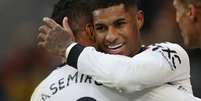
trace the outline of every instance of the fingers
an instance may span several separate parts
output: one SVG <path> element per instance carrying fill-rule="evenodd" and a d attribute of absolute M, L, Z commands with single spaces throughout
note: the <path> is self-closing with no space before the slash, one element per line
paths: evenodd
<path fill-rule="evenodd" d="M 43 41 L 47 39 L 47 35 L 44 33 L 39 33 L 37 37 L 37 40 L 38 38 L 40 42 L 40 40 Z"/>
<path fill-rule="evenodd" d="M 48 36 L 43 33 L 39 33 L 37 37 L 37 46 L 41 48 L 45 48 L 47 42 L 46 41 L 47 37 Z"/>
<path fill-rule="evenodd" d="M 40 33 L 43 33 L 48 34 L 51 30 L 48 26 L 44 25 L 40 26 L 38 30 L 39 30 Z"/>
<path fill-rule="evenodd" d="M 43 21 L 45 24 L 46 25 L 51 28 L 62 27 L 60 25 L 56 23 L 53 19 L 46 17 L 45 18 L 44 16 Z"/>
<path fill-rule="evenodd" d="M 46 42 L 44 40 L 43 42 L 39 42 L 36 44 L 40 47 L 41 47 L 45 48 L 46 44 Z"/>

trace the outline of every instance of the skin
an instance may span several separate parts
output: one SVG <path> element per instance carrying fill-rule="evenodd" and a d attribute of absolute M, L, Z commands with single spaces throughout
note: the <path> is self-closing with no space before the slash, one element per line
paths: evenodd
<path fill-rule="evenodd" d="M 44 25 L 40 26 L 39 28 L 39 32 L 40 32 L 38 36 L 38 38 L 42 39 L 38 43 L 38 45 L 45 48 L 46 49 L 51 53 L 56 54 L 62 57 L 65 57 L 65 49 L 75 40 L 74 37 L 73 33 L 72 32 L 70 28 L 69 30 L 68 19 L 66 18 L 64 18 L 63 23 L 63 27 L 62 27 L 53 20 L 49 18 L 46 17 L 43 19 Z M 67 33 L 69 34 L 66 34 Z"/>
<path fill-rule="evenodd" d="M 128 8 L 126 11 L 123 4 L 115 6 L 114 6 L 104 9 L 100 9 L 93 12 L 94 16 L 94 21 L 95 33 L 96 31 L 95 37 L 97 48 L 104 52 L 110 53 L 113 54 L 119 54 L 129 56 L 134 56 L 139 51 L 141 43 L 140 42 L 140 33 L 139 31 L 143 24 L 143 12 L 139 10 L 138 12 L 136 8 Z M 53 54 L 60 56 L 64 58 L 63 60 L 65 60 L 65 50 L 70 44 L 76 40 L 84 45 L 85 45 L 86 42 L 86 46 L 91 45 L 89 44 L 94 45 L 93 42 L 94 42 L 93 37 L 93 27 L 87 24 L 84 32 L 86 32 L 88 36 L 89 37 L 85 39 L 87 40 L 79 40 L 82 38 L 75 37 L 71 30 L 70 26 L 68 25 L 68 21 L 67 17 L 64 18 L 63 23 L 63 27 L 58 24 L 53 20 L 50 18 L 45 17 L 43 20 L 44 24 L 44 25 L 40 26 L 39 31 L 40 32 L 38 36 L 42 41 L 39 41 L 38 44 L 39 46 L 43 47 Z M 97 30 L 97 25 L 102 25 L 106 27 L 108 29 L 104 32 L 101 32 Z M 114 45 L 119 45 L 117 44 L 122 44 L 120 47 L 111 49 L 111 47 L 117 47 Z M 105 18 L 109 17 L 108 20 Z M 112 13 L 108 15 L 107 13 Z M 111 15 L 111 14 L 115 14 L 116 15 Z"/>
<path fill-rule="evenodd" d="M 129 8 L 128 11 L 125 10 L 124 5 L 116 5 L 118 6 L 113 6 L 108 8 L 102 9 L 97 10 L 93 12 L 94 18 L 93 16 L 94 21 L 94 25 L 96 34 L 95 35 L 96 43 L 99 49 L 102 48 L 101 50 L 105 52 L 108 52 L 112 54 L 120 54 L 129 56 L 133 56 L 134 55 L 139 51 L 140 47 L 140 38 L 139 31 L 142 26 L 143 22 L 143 15 L 141 11 L 134 10 L 133 8 Z M 46 36 L 50 38 L 54 37 L 58 40 L 50 41 L 52 40 L 47 40 L 48 38 L 45 39 L 45 47 L 48 45 L 52 45 L 52 47 L 48 47 L 50 51 L 52 49 L 59 50 L 57 45 L 61 45 L 59 46 L 61 49 L 65 49 L 74 41 L 74 37 L 70 28 L 68 25 L 64 25 L 69 22 L 67 22 L 64 18 L 64 24 L 63 22 L 64 29 L 63 27 L 62 29 L 60 25 L 57 31 L 56 28 L 51 26 L 48 31 L 44 32 Z M 46 20 L 44 20 L 45 24 L 45 26 L 50 26 L 48 22 L 50 22 L 55 25 L 57 24 L 51 19 Z M 119 44 L 119 43 L 123 45 L 114 49 L 109 48 L 109 47 L 113 47 Z M 66 38 L 66 40 L 62 40 L 58 39 L 64 35 Z M 61 31 L 63 33 L 59 34 L 50 34 L 53 33 L 59 33 L 60 31 L 61 30 L 65 30 L 64 33 Z M 66 54 L 62 50 L 61 54 L 62 56 Z M 99 27 L 102 26 L 105 28 L 96 28 Z M 64 34 L 70 34 L 65 36 Z M 68 44 L 66 45 L 63 44 Z"/>
<path fill-rule="evenodd" d="M 71 29 L 68 23 L 68 19 L 66 16 L 63 20 L 63 24 L 62 26 L 56 23 L 53 19 L 46 17 L 45 16 L 43 20 L 44 24 L 39 27 L 39 32 L 38 39 L 40 39 L 40 41 L 38 41 L 38 46 L 47 49 L 48 52 L 55 55 L 56 56 L 60 56 L 62 60 L 62 62 L 64 62 L 66 61 L 65 56 L 65 51 L 68 46 L 73 42 L 75 41 L 85 46 L 94 46 L 95 42 L 94 43 L 93 32 L 93 27 L 91 23 L 87 23 L 85 27 L 81 32 L 75 35 L 74 34 Z M 81 18 L 80 20 L 82 20 Z"/>
<path fill-rule="evenodd" d="M 95 10 L 93 13 L 94 26 L 96 43 L 98 49 L 103 52 L 113 54 L 117 54 L 129 56 L 133 56 L 138 53 L 139 50 L 141 45 L 140 38 L 140 28 L 142 27 L 143 21 L 143 15 L 142 11 L 137 11 L 137 9 L 135 8 L 131 8 L 125 9 L 123 4 L 119 4 L 121 5 L 117 5 L 102 9 Z"/>
<path fill-rule="evenodd" d="M 174 0 L 173 4 L 176 10 L 176 20 L 179 25 L 179 26 L 181 30 L 181 34 L 183 38 L 184 42 L 185 45 L 190 48 L 200 48 L 201 46 L 201 28 L 200 30 L 201 22 L 201 12 L 200 8 L 197 7 L 193 4 L 188 4 L 186 8 L 179 0 Z"/>

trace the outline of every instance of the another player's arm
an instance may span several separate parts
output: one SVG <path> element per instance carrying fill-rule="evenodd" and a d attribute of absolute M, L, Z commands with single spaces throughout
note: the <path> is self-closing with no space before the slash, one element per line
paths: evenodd
<path fill-rule="evenodd" d="M 131 92 L 140 90 L 151 87 L 178 80 L 188 79 L 190 75 L 188 75 L 189 73 L 189 62 L 188 57 L 184 50 L 179 46 L 174 44 L 169 44 L 173 46 L 166 45 L 168 46 L 164 48 L 165 49 L 158 47 L 159 48 L 157 51 L 157 47 L 153 47 L 131 58 L 125 56 L 117 55 L 103 54 L 105 53 L 98 52 L 92 47 L 85 47 L 79 45 L 79 44 L 75 44 L 70 47 L 69 47 L 66 52 L 67 52 L 68 60 L 68 64 L 78 69 L 79 72 L 90 75 L 96 80 L 100 82 L 109 87 L 115 88 L 127 92 Z M 175 52 L 166 52 L 166 48 L 167 48 Z M 169 59 L 169 55 L 171 55 L 170 57 Z"/>
<path fill-rule="evenodd" d="M 73 47 L 72 50 L 76 50 L 68 55 L 69 59 L 71 65 L 76 67 L 77 64 L 80 72 L 91 75 L 98 81 L 103 83 L 108 86 L 122 89 L 126 91 L 127 90 L 134 91 L 153 86 L 172 81 L 180 79 L 181 80 L 189 77 L 189 62 L 187 56 L 182 48 L 170 48 L 170 50 L 175 50 L 179 55 L 175 54 L 171 55 L 176 57 L 171 59 L 170 59 L 168 64 L 159 52 L 155 52 L 145 53 L 148 55 L 140 55 L 136 56 L 132 59 L 124 56 L 120 56 L 106 55 L 102 53 L 97 52 L 93 49 L 89 48 L 83 49 L 85 48 L 77 48 Z M 64 28 L 63 28 L 50 18 L 46 18 L 44 21 L 46 26 L 50 29 L 46 31 L 41 30 L 40 32 L 44 34 L 47 37 L 39 37 L 45 40 L 38 44 L 47 49 L 51 52 L 59 55 L 60 56 L 64 56 L 66 47 L 70 47 L 74 38 L 71 30 L 67 23 L 67 20 L 63 19 L 64 25 L 63 23 Z M 182 64 L 180 64 L 175 69 L 170 66 L 173 63 L 169 62 L 173 60 L 178 60 L 181 59 Z M 174 61 L 173 65 L 174 64 L 179 62 Z M 44 30 L 44 27 L 40 28 Z M 168 52 L 169 50 L 163 50 Z M 155 56 L 159 55 L 159 57 Z M 78 60 L 78 65 L 77 63 Z"/>

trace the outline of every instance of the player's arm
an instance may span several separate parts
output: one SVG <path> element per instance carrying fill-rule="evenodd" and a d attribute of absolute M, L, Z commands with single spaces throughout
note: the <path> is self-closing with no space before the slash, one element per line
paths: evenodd
<path fill-rule="evenodd" d="M 92 47 L 84 47 L 78 44 L 71 45 L 67 50 L 68 64 L 78 69 L 79 72 L 90 75 L 97 81 L 102 83 L 107 86 L 128 92 L 138 91 L 146 88 L 163 84 L 169 82 L 179 80 L 187 79 L 190 77 L 189 72 L 189 63 L 188 56 L 184 50 L 178 45 L 169 43 L 164 45 L 154 46 L 135 56 L 131 58 L 125 56 L 105 54 L 97 51 Z"/>
<path fill-rule="evenodd" d="M 169 49 L 174 51 L 173 53 L 176 51 L 177 54 L 173 54 L 171 50 L 171 56 L 165 60 L 162 56 L 159 51 L 152 52 L 152 51 L 147 52 L 146 55 L 140 55 L 136 56 L 132 59 L 124 56 L 117 56 L 119 55 L 114 56 L 97 52 L 92 48 L 83 48 L 85 47 L 80 48 L 76 46 L 71 49 L 68 57 L 71 65 L 76 68 L 78 65 L 78 70 L 83 73 L 91 75 L 97 80 L 111 87 L 119 88 L 125 90 L 129 90 L 134 91 L 153 86 L 172 81 L 180 79 L 180 80 L 189 77 L 188 72 L 189 66 L 189 62 L 187 58 L 186 60 L 187 55 L 182 53 L 186 53 L 181 48 L 175 47 Z M 65 23 L 63 28 L 50 18 L 43 19 L 45 26 L 48 26 L 48 31 L 44 31 L 46 27 L 39 28 L 41 33 L 43 33 L 42 36 L 38 36 L 44 40 L 37 45 L 41 46 L 45 48 L 50 51 L 49 52 L 57 54 L 60 56 L 64 56 L 66 47 L 70 47 L 74 38 L 71 30 L 70 30 L 66 20 L 64 18 L 63 22 Z M 187 76 L 182 75 L 187 73 Z M 170 50 L 163 50 L 168 52 Z M 177 66 L 179 60 L 179 66 Z M 76 50 L 74 51 L 71 52 L 71 50 Z M 177 46 L 176 44 L 172 46 Z M 181 65 L 180 63 L 179 59 L 181 61 Z M 44 36 L 46 37 L 41 37 Z M 155 57 L 158 56 L 160 57 Z M 163 56 L 166 57 L 168 56 Z"/>

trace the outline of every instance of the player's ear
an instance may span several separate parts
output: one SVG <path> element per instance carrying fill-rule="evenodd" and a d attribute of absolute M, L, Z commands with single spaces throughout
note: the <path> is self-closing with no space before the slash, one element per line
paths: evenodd
<path fill-rule="evenodd" d="M 187 14 L 192 21 L 196 21 L 197 18 L 196 18 L 198 11 L 198 10 L 195 5 L 191 4 L 190 5 L 189 3 L 188 8 Z"/>
<path fill-rule="evenodd" d="M 139 30 L 141 29 L 144 23 L 144 12 L 142 10 L 138 10 L 136 15 L 137 27 Z"/>
<path fill-rule="evenodd" d="M 94 32 L 94 28 L 92 24 L 88 23 L 87 25 L 86 23 L 85 30 L 86 32 L 89 37 L 89 39 L 95 42 L 95 37 L 93 36 L 95 36 Z"/>

